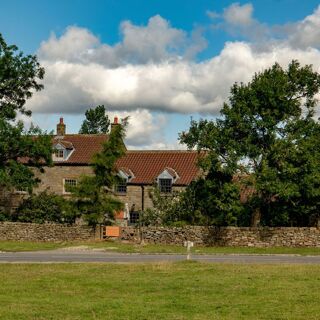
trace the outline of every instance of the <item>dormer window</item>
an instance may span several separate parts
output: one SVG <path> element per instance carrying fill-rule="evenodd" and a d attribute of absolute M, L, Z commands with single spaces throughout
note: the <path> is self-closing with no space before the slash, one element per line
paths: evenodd
<path fill-rule="evenodd" d="M 68 142 L 60 139 L 58 140 L 57 138 L 57 140 L 53 147 L 54 149 L 53 157 L 53 161 L 55 161 L 59 162 L 68 160 L 71 155 L 74 151 L 75 150 L 71 142 Z"/>
<path fill-rule="evenodd" d="M 159 182 L 159 188 L 161 193 L 171 193 L 172 191 L 172 179 L 161 179 L 160 177 Z"/>
<path fill-rule="evenodd" d="M 125 195 L 127 192 L 127 183 L 131 181 L 134 177 L 134 175 L 132 171 L 130 169 L 126 168 L 120 168 L 117 175 L 118 175 L 118 181 L 115 186 L 115 188 L 114 188 L 116 193 L 122 195 L 120 194 Z"/>
<path fill-rule="evenodd" d="M 174 169 L 170 168 L 165 168 L 159 175 L 156 180 L 157 180 L 158 186 L 161 193 L 171 193 L 172 191 L 172 187 L 173 183 L 177 181 L 179 178 L 178 174 L 177 173 Z"/>

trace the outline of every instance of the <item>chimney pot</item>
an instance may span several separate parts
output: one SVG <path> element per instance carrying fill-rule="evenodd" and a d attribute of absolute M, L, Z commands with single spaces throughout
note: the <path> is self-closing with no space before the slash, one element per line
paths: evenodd
<path fill-rule="evenodd" d="M 63 117 L 60 117 L 60 124 L 63 124 L 64 122 L 64 121 Z"/>
<path fill-rule="evenodd" d="M 114 117 L 114 124 L 118 124 L 118 117 Z"/>

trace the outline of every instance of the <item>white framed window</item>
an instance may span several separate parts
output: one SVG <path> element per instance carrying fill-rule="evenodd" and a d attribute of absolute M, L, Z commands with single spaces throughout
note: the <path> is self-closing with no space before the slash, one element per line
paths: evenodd
<path fill-rule="evenodd" d="M 172 179 L 164 178 L 159 178 L 158 180 L 160 192 L 163 193 L 171 193 L 172 191 Z"/>
<path fill-rule="evenodd" d="M 64 156 L 64 150 L 60 149 L 56 149 L 55 152 L 55 158 L 62 158 L 63 160 Z"/>
<path fill-rule="evenodd" d="M 77 180 L 75 179 L 71 179 L 67 178 L 69 179 L 63 179 L 63 192 L 64 194 L 68 194 L 72 193 L 70 191 L 70 189 L 73 187 L 77 186 Z"/>
<path fill-rule="evenodd" d="M 127 193 L 127 180 L 125 179 L 119 179 L 119 180 L 115 185 L 115 191 L 117 194 L 124 195 Z"/>

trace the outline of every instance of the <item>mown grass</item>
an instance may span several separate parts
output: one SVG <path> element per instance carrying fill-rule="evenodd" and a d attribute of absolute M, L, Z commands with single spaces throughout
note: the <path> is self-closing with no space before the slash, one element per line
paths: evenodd
<path fill-rule="evenodd" d="M 308 265 L 221 265 L 192 262 L 181 262 L 179 263 L 135 264 L 0 264 L 1 285 L 0 290 L 0 319 L 52 319 L 112 319 L 198 319 L 310 319 L 320 319 L 319 289 L 320 281 L 320 266 Z"/>
<path fill-rule="evenodd" d="M 0 241 L 0 251 L 13 252 L 26 251 L 47 250 L 56 249 L 68 246 L 71 244 L 69 243 L 64 243 L 44 242 L 31 242 L 25 241 L 21 242 L 17 241 Z"/>
<path fill-rule="evenodd" d="M 122 243 L 118 241 L 103 241 L 81 242 L 62 242 L 58 243 L 48 242 L 28 242 L 6 241 L 0 241 L 0 251 L 8 251 L 12 252 L 23 251 L 48 250 L 61 248 L 82 246 L 94 249 L 94 248 L 103 249 L 107 251 L 126 253 L 179 253 L 184 254 L 187 250 L 182 246 L 151 244 L 142 245 L 127 243 Z M 197 246 L 192 248 L 192 253 L 195 254 L 288 254 L 311 255 L 320 255 L 320 248 L 296 248 L 280 247 L 264 248 L 242 247 L 199 247 Z"/>

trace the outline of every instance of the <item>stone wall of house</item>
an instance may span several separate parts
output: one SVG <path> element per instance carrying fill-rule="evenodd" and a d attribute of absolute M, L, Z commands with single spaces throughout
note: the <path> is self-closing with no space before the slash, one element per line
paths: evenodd
<path fill-rule="evenodd" d="M 64 187 L 64 179 L 74 179 L 78 181 L 84 175 L 93 175 L 92 167 L 88 166 L 56 165 L 52 167 L 44 167 L 44 173 L 40 173 L 37 169 L 34 170 L 35 176 L 39 178 L 40 180 L 38 187 L 34 188 L 34 193 L 37 193 L 45 191 L 63 196 L 67 198 L 70 197 L 70 193 L 65 192 Z M 117 194 L 116 197 L 125 204 L 127 203 L 130 211 L 137 211 L 142 210 L 142 188 L 144 188 L 144 209 L 152 208 L 153 204 L 149 194 L 152 186 L 131 185 L 127 185 L 127 194 Z M 0 190 L 0 210 L 9 207 L 13 210 L 18 207 L 24 198 L 28 197 L 28 194 L 19 192 L 15 193 L 8 193 L 6 194 Z M 185 188 L 183 187 L 173 186 L 173 191 L 179 191 Z"/>
<path fill-rule="evenodd" d="M 0 211 L 13 210 L 18 207 L 22 200 L 29 196 L 28 195 L 28 194 L 24 192 L 16 192 L 14 193 L 6 192 L 4 189 L 0 190 Z"/>
<path fill-rule="evenodd" d="M 92 167 L 88 166 L 80 166 L 60 165 L 56 165 L 52 167 L 46 167 L 44 173 L 36 173 L 40 180 L 39 186 L 34 189 L 35 193 L 41 192 L 46 190 L 50 193 L 53 193 L 61 195 L 69 195 L 64 192 L 64 179 L 72 179 L 79 180 L 81 176 L 86 175 L 93 175 Z"/>
<path fill-rule="evenodd" d="M 320 247 L 320 228 L 271 228 L 267 227 L 263 228 L 249 228 L 227 227 L 218 228 L 214 227 L 201 227 L 191 226 L 180 228 L 158 227 L 147 227 L 143 228 L 143 238 L 146 243 L 156 243 L 182 245 L 187 240 L 192 241 L 197 245 L 228 246 L 259 247 Z M 138 228 L 128 227 L 121 228 L 121 239 L 134 242 L 140 241 L 140 232 Z"/>
<path fill-rule="evenodd" d="M 65 225 L 57 224 L 44 224 L 26 223 L 4 222 L 0 222 L 0 240 L 28 241 L 58 242 L 63 241 L 85 241 L 89 240 L 100 239 L 100 228 L 93 229 L 92 227 L 76 225 L 69 226 Z"/>
<path fill-rule="evenodd" d="M 137 211 L 142 210 L 142 197 L 143 193 L 142 188 L 144 188 L 144 209 L 152 208 L 153 206 L 152 200 L 150 197 L 150 191 L 151 191 L 153 187 L 151 186 L 131 185 L 127 185 L 127 193 L 125 194 L 117 194 L 117 198 L 124 203 L 127 203 L 130 211 Z M 173 186 L 173 191 L 177 192 L 185 188 L 181 187 Z"/>
<path fill-rule="evenodd" d="M 35 176 L 40 179 L 39 185 L 34 189 L 34 193 L 39 193 L 45 191 L 52 193 L 69 197 L 71 194 L 64 192 L 64 179 L 72 179 L 79 180 L 81 176 L 86 175 L 92 175 L 93 173 L 91 166 L 74 166 L 56 165 L 52 167 L 45 167 L 43 173 L 36 169 L 34 169 Z M 19 206 L 23 199 L 27 198 L 28 194 L 22 192 L 10 193 L 0 190 L 0 209 L 11 208 L 11 210 L 15 210 Z"/>

